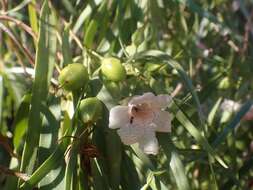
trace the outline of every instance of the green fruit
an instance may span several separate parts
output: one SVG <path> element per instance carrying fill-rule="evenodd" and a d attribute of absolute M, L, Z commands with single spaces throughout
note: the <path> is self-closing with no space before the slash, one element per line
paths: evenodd
<path fill-rule="evenodd" d="M 121 97 L 121 93 L 120 84 L 112 81 L 105 81 L 104 84 L 105 87 L 112 96 L 116 98 L 120 98 Z"/>
<path fill-rule="evenodd" d="M 95 97 L 90 97 L 92 98 L 87 98 L 82 100 L 80 104 L 79 109 L 80 116 L 82 120 L 84 123 L 95 122 L 102 117 L 103 107 L 101 101 Z"/>
<path fill-rule="evenodd" d="M 60 84 L 65 90 L 69 91 L 73 91 L 78 90 L 85 86 L 87 84 L 88 80 L 88 73 L 86 68 L 84 65 L 76 63 L 75 63 L 67 65 L 62 71 L 61 71 L 58 79 Z"/>
<path fill-rule="evenodd" d="M 122 65 L 119 59 L 111 57 L 109 58 L 104 58 L 102 61 L 102 65 L 101 67 L 102 73 L 107 79 L 115 82 L 124 80 L 126 77 L 126 71 L 124 67 Z"/>
<path fill-rule="evenodd" d="M 227 89 L 231 86 L 231 82 L 229 78 L 230 77 L 224 77 L 220 82 L 218 86 L 218 88 L 223 90 Z"/>

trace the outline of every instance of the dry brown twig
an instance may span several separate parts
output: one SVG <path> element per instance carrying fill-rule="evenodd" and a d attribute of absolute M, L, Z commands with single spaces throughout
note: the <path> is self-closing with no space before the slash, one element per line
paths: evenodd
<path fill-rule="evenodd" d="M 16 154 L 14 152 L 10 145 L 9 146 L 8 139 L 9 141 L 8 137 L 6 137 L 1 134 L 0 135 L 0 143 L 4 148 L 12 157 L 18 158 L 20 157 Z"/>
<path fill-rule="evenodd" d="M 202 60 L 200 59 L 198 59 L 197 64 L 196 64 L 194 72 L 192 74 L 192 78 L 195 78 L 197 76 L 198 72 L 202 66 L 203 64 Z M 175 97 L 178 93 L 179 95 L 180 91 L 183 89 L 183 85 L 184 84 L 181 83 L 177 84 L 177 85 L 175 89 L 171 94 L 172 97 Z"/>
<path fill-rule="evenodd" d="M 0 23 L 0 29 L 2 29 L 10 38 L 18 47 L 22 52 L 23 50 L 23 52 L 27 58 L 30 64 L 33 65 L 34 65 L 34 58 L 28 49 L 24 46 L 23 45 L 23 44 L 18 41 L 18 40 L 9 28 L 7 27 L 2 23 Z"/>
<path fill-rule="evenodd" d="M 7 15 L 0 15 L 0 20 L 3 20 L 15 23 L 16 25 L 20 27 L 29 34 L 36 40 L 37 38 L 36 34 L 33 32 L 32 28 L 27 25 L 21 21 L 12 17 L 11 17 Z"/>
<path fill-rule="evenodd" d="M 15 176 L 20 179 L 24 181 L 26 181 L 30 178 L 29 177 L 27 174 L 14 171 L 8 168 L 1 165 L 0 166 L 0 173 L 2 173 L 6 175 Z"/>

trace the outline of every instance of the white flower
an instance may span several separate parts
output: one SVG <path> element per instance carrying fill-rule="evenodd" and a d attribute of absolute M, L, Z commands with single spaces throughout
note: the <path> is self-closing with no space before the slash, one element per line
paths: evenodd
<path fill-rule="evenodd" d="M 242 104 L 229 99 L 225 99 L 222 103 L 220 107 L 223 112 L 235 112 L 239 111 L 240 108 L 241 110 Z M 250 121 L 253 120 L 253 106 L 251 106 L 248 112 L 243 116 L 242 120 L 246 121 Z"/>
<path fill-rule="evenodd" d="M 148 92 L 150 93 L 145 93 L 141 96 L 135 96 L 129 101 L 128 106 L 118 106 L 114 107 L 110 110 L 109 125 L 110 129 L 115 129 L 120 128 L 117 132 L 120 137 L 122 142 L 127 145 L 138 143 L 140 148 L 144 153 L 157 155 L 158 151 L 158 142 L 156 137 L 155 132 L 171 132 L 171 118 L 170 113 L 164 110 L 172 100 L 171 96 L 167 95 L 160 95 L 156 96 L 152 93 Z"/>
<path fill-rule="evenodd" d="M 221 105 L 220 107 L 222 111 L 236 112 L 240 109 L 241 105 L 241 104 L 232 100 L 228 99 L 224 99 L 224 100 Z"/>

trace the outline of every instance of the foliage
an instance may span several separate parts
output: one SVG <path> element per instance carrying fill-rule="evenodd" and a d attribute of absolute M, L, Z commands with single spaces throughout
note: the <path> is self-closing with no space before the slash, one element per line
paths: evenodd
<path fill-rule="evenodd" d="M 206 0 L 202 1 L 186 0 L 103 0 L 71 1 L 1 0 L 0 23 L 0 189 L 56 189 L 181 189 L 252 189 L 253 165 L 253 134 L 250 128 L 252 123 L 241 120 L 251 107 L 253 67 L 251 63 L 253 54 L 252 41 L 253 37 L 252 22 L 253 4 L 252 0 Z M 157 94 L 171 94 L 174 100 L 168 109 L 173 115 L 172 134 L 161 133 L 157 135 L 160 145 L 160 150 L 157 156 L 145 155 L 136 145 L 128 146 L 122 144 L 116 131 L 108 128 L 109 111 L 113 106 L 126 103 L 132 95 L 142 95 L 145 91 Z M 88 70 L 83 79 L 79 70 L 65 74 L 63 83 L 59 84 L 58 77 L 63 68 L 72 63 L 83 64 Z M 231 99 L 244 105 L 238 110 L 223 110 L 221 105 L 224 99 Z M 80 102 L 87 98 L 91 98 L 89 102 L 82 107 L 81 113 L 85 119 L 84 123 L 79 108 Z M 66 76 L 72 79 L 75 84 L 64 88 Z M 107 63 L 111 59 L 117 63 Z"/>

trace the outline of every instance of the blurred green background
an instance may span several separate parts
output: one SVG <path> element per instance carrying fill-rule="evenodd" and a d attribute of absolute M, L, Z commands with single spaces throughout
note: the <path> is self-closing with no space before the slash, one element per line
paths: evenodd
<path fill-rule="evenodd" d="M 72 189 L 76 190 L 91 189 L 178 189 L 182 190 L 193 189 L 253 189 L 253 134 L 251 117 L 245 119 L 244 115 L 250 110 L 253 84 L 253 0 L 85 0 L 40 1 L 32 0 L 0 0 L 0 189 L 8 190 L 17 189 Z M 172 134 L 157 134 L 161 150 L 157 156 L 146 155 L 135 146 L 126 146 L 122 144 L 116 132 L 108 128 L 108 112 L 113 106 L 126 103 L 132 95 L 142 95 L 145 91 L 157 94 L 173 94 L 173 103 L 168 109 L 173 116 Z M 60 70 L 70 63 L 81 63 L 87 68 L 88 76 L 86 87 L 69 93 L 57 82 Z M 77 110 L 81 99 L 96 97 L 103 102 L 102 117 L 98 120 L 83 124 Z M 107 78 L 100 71 L 101 60 L 109 56 L 117 57 L 126 71 L 126 78 L 116 81 Z"/>

